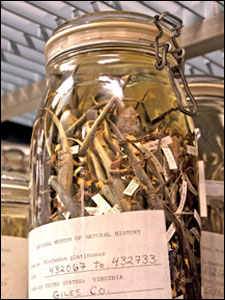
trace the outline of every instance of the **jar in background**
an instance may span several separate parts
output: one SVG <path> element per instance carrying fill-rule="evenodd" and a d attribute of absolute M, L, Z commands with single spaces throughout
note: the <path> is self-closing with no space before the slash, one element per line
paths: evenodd
<path fill-rule="evenodd" d="M 165 18 L 157 23 L 155 19 L 145 15 L 122 12 L 106 12 L 86 15 L 71 20 L 57 28 L 46 45 L 45 52 L 47 59 L 47 87 L 39 113 L 33 129 L 31 145 L 31 217 L 29 239 L 30 274 L 29 297 L 44 299 L 72 297 L 115 299 L 121 297 L 132 299 L 143 298 L 153 299 L 182 297 L 192 299 L 199 299 L 201 294 L 199 237 L 200 227 L 198 208 L 198 176 L 196 151 L 187 151 L 197 148 L 192 118 L 181 112 L 174 92 L 175 88 L 183 107 L 188 105 L 176 79 L 172 87 L 167 69 L 156 70 L 155 41 L 159 39 L 159 23 L 163 31 L 159 43 L 171 44 L 174 27 L 172 31 Z M 168 68 L 177 64 L 172 54 L 167 54 Z M 162 57 L 162 49 L 160 45 L 158 54 Z"/>
<path fill-rule="evenodd" d="M 1 222 L 1 299 L 27 299 L 28 295 L 28 239 L 29 201 L 29 175 L 23 165 L 24 161 L 21 157 L 25 159 L 26 155 L 25 152 L 21 149 L 20 145 L 10 144 L 6 145 L 3 141 L 1 149 Z"/>
<path fill-rule="evenodd" d="M 208 215 L 202 219 L 201 255 L 202 257 L 202 275 L 203 299 L 224 299 L 224 78 L 213 76 L 196 76 L 187 77 L 190 88 L 197 102 L 199 114 L 194 119 L 195 127 L 199 129 L 198 148 L 199 146 L 199 158 L 204 161 L 205 171 L 205 183 Z"/>
<path fill-rule="evenodd" d="M 4 139 L 1 143 L 1 170 L 3 170 L 6 172 L 16 172 L 19 174 L 24 174 L 27 176 L 29 173 L 29 152 L 30 154 L 29 146 L 24 144 L 18 144 L 10 142 L 4 141 Z"/>

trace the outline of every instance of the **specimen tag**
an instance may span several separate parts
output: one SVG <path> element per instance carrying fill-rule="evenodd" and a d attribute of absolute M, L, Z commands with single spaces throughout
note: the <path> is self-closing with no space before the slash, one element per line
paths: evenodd
<path fill-rule="evenodd" d="M 94 216 L 95 215 L 99 215 L 99 209 L 100 211 L 99 207 L 85 207 L 85 209 L 89 214 Z"/>
<path fill-rule="evenodd" d="M 129 196 L 132 196 L 139 186 L 139 183 L 138 183 L 133 179 L 128 185 L 124 191 L 123 190 L 123 194 L 125 194 Z"/>
<path fill-rule="evenodd" d="M 178 207 L 176 211 L 177 214 L 178 212 L 178 214 L 182 212 L 184 207 L 187 195 L 187 181 L 184 181 L 184 179 L 182 184 L 181 191 L 181 199 Z M 169 242 L 176 230 L 174 223 L 171 223 L 171 224 L 167 231 L 167 238 L 168 242 Z"/>
<path fill-rule="evenodd" d="M 111 211 L 111 206 L 109 204 L 101 195 L 102 194 L 96 194 L 96 195 L 91 197 L 92 199 L 96 204 L 99 208 L 99 214 L 105 213 L 109 211 L 110 209 Z"/>
<path fill-rule="evenodd" d="M 207 217 L 207 202 L 206 193 L 205 178 L 204 163 L 203 161 L 199 161 L 199 193 L 200 209 L 200 213 L 201 217 Z"/>
<path fill-rule="evenodd" d="M 181 197 L 179 205 L 176 211 L 176 213 L 181 213 L 183 210 L 185 203 L 187 195 L 187 181 L 183 181 L 181 189 Z"/>
<path fill-rule="evenodd" d="M 169 136 L 162 138 L 161 142 L 161 146 L 165 146 L 169 144 L 173 143 L 173 141 L 171 137 Z"/>
<path fill-rule="evenodd" d="M 169 173 L 168 167 L 166 161 L 167 160 L 164 160 L 163 165 L 164 170 L 163 173 L 164 176 L 166 181 L 170 180 L 169 179 L 168 173 Z"/>
<path fill-rule="evenodd" d="M 79 150 L 79 145 L 75 145 L 71 147 L 70 147 L 72 155 L 73 154 L 78 154 Z"/>
<path fill-rule="evenodd" d="M 167 159 L 169 166 L 170 169 L 177 169 L 177 165 L 172 152 L 170 148 L 168 147 L 162 147 L 162 149 Z"/>
<path fill-rule="evenodd" d="M 201 265 L 202 283 L 202 287 L 203 295 L 202 299 L 224 299 L 224 235 L 212 232 L 202 231 L 201 234 Z"/>
<path fill-rule="evenodd" d="M 103 213 L 103 209 L 102 211 L 99 207 L 86 207 L 85 209 L 89 214 L 94 216 L 95 215 L 99 215 Z M 118 204 L 115 205 L 111 208 L 107 210 L 108 215 L 109 214 L 112 214 L 121 212 Z"/>
<path fill-rule="evenodd" d="M 29 235 L 29 299 L 130 299 L 172 299 L 171 292 L 168 250 L 166 235 L 166 228 L 164 210 L 145 211 L 77 218 L 60 221 L 41 226 L 31 231 Z"/>
<path fill-rule="evenodd" d="M 27 260 L 28 256 L 28 239 L 25 238 L 6 236 L 1 235 L 1 299 L 27 299 L 28 289 L 28 264 Z"/>
<path fill-rule="evenodd" d="M 191 145 L 187 145 L 187 153 L 192 155 L 197 156 L 197 151 L 196 147 L 195 147 Z"/>
<path fill-rule="evenodd" d="M 184 296 L 182 295 L 175 298 L 176 299 L 184 299 Z"/>
<path fill-rule="evenodd" d="M 157 150 L 159 142 L 159 139 L 157 139 L 157 140 L 149 142 L 145 144 L 140 145 L 144 148 L 144 149 L 152 151 L 155 150 Z M 172 138 L 169 136 L 167 136 L 163 138 L 162 137 L 160 145 L 161 147 L 165 147 L 169 144 L 173 143 Z"/>
<path fill-rule="evenodd" d="M 109 211 L 108 213 L 110 214 L 119 213 L 120 213 L 120 209 L 118 204 L 115 204 Z"/>
<path fill-rule="evenodd" d="M 152 151 L 157 149 L 158 141 L 158 140 L 150 142 L 143 144 L 141 144 L 141 148 L 142 148 L 146 151 Z"/>
<path fill-rule="evenodd" d="M 167 241 L 169 242 L 173 235 L 176 231 L 174 223 L 171 223 L 171 224 L 168 229 L 166 233 L 167 235 Z"/>
<path fill-rule="evenodd" d="M 194 217 L 198 223 L 198 224 L 201 229 L 201 220 L 199 215 L 196 209 L 194 209 Z"/>

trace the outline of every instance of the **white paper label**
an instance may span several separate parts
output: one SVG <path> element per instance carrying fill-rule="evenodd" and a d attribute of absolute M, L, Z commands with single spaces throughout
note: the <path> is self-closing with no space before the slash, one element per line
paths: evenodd
<path fill-rule="evenodd" d="M 196 209 L 194 209 L 194 217 L 198 223 L 198 224 L 201 229 L 201 219 Z"/>
<path fill-rule="evenodd" d="M 31 231 L 29 235 L 29 299 L 129 299 L 171 299 L 171 292 L 169 266 L 166 232 L 165 216 L 163 211 L 143 211 L 79 218 L 61 221 L 45 225 Z"/>
<path fill-rule="evenodd" d="M 176 231 L 176 229 L 174 223 L 171 223 L 171 224 L 168 229 L 166 235 L 167 233 L 167 241 L 169 242 L 173 235 Z"/>
<path fill-rule="evenodd" d="M 202 231 L 201 236 L 201 267 L 202 273 L 203 299 L 224 299 L 224 235 L 205 231 Z"/>
<path fill-rule="evenodd" d="M 91 215 L 99 215 L 99 207 L 85 207 L 85 210 Z"/>
<path fill-rule="evenodd" d="M 163 165 L 164 168 L 163 175 L 164 176 L 166 183 L 169 179 L 168 174 L 169 170 L 168 172 L 168 167 L 166 161 L 167 160 L 164 160 Z"/>
<path fill-rule="evenodd" d="M 112 208 L 108 202 L 100 195 L 102 194 L 96 194 L 96 195 L 91 197 L 94 202 L 95 202 L 99 209 L 99 210 L 98 214 L 100 215 L 106 213 L 104 214 L 108 213 L 108 211 L 112 209 Z"/>
<path fill-rule="evenodd" d="M 139 186 L 139 183 L 138 183 L 133 179 L 128 185 L 124 191 L 123 190 L 123 194 L 125 194 L 131 196 L 132 196 Z"/>
<path fill-rule="evenodd" d="M 171 169 L 177 169 L 177 165 L 172 152 L 170 148 L 168 147 L 162 147 L 162 149 L 165 155 L 169 165 L 170 170 Z"/>
<path fill-rule="evenodd" d="M 79 150 L 79 145 L 75 145 L 71 147 L 70 147 L 72 155 L 73 154 L 78 154 Z"/>
<path fill-rule="evenodd" d="M 192 155 L 197 156 L 197 151 L 196 147 L 195 147 L 191 145 L 187 145 L 187 153 Z"/>
<path fill-rule="evenodd" d="M 161 146 L 165 146 L 169 144 L 173 143 L 173 141 L 171 137 L 169 136 L 162 138 L 161 142 Z"/>
<path fill-rule="evenodd" d="M 193 186 L 190 180 L 187 175 L 185 177 L 187 181 L 188 185 L 188 189 L 196 196 L 198 196 L 198 192 L 196 190 Z"/>
<path fill-rule="evenodd" d="M 204 163 L 203 161 L 199 161 L 199 193 L 200 213 L 201 217 L 207 217 L 207 204 L 206 193 L 205 178 Z"/>
<path fill-rule="evenodd" d="M 103 213 L 112 214 L 116 213 L 120 213 L 121 211 L 118 204 L 113 205 L 115 206 L 108 208 L 110 207 L 108 207 L 104 209 L 99 208 L 98 206 L 96 207 L 85 207 L 85 209 L 89 214 L 93 216 L 98 215 L 102 215 Z"/>
<path fill-rule="evenodd" d="M 1 236 L 1 299 L 27 299 L 28 293 L 28 240 L 25 238 L 6 236 Z"/>
<path fill-rule="evenodd" d="M 112 214 L 116 213 L 120 213 L 121 211 L 118 204 L 115 204 L 109 211 L 108 213 Z"/>
<path fill-rule="evenodd" d="M 186 201 L 187 193 L 187 181 L 183 181 L 181 189 L 181 197 L 179 205 L 176 211 L 176 213 L 180 213 L 182 212 Z"/>
<path fill-rule="evenodd" d="M 157 140 L 146 143 L 141 145 L 141 147 L 142 147 L 147 150 L 150 151 L 152 151 L 157 150 L 159 142 L 159 139 L 157 139 Z M 160 145 L 161 147 L 165 147 L 169 144 L 173 143 L 172 138 L 169 136 L 162 138 L 161 141 Z"/>
<path fill-rule="evenodd" d="M 187 181 L 183 181 L 181 189 L 181 199 L 178 207 L 176 211 L 177 214 L 180 214 L 183 210 L 185 204 L 187 193 Z M 167 241 L 169 242 L 173 235 L 176 231 L 175 225 L 176 224 L 172 223 L 171 224 L 167 231 Z"/>

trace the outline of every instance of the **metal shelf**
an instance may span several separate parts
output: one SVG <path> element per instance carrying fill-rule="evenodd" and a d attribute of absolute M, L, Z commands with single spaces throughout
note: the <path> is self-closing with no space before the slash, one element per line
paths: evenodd
<path fill-rule="evenodd" d="M 113 10 L 132 11 L 152 15 L 168 10 L 182 19 L 184 24 L 180 40 L 186 52 L 186 63 L 185 72 L 187 75 L 192 74 L 212 74 L 223 77 L 224 71 L 223 58 L 224 54 L 223 50 L 224 40 L 224 1 L 1 1 L 1 73 L 2 71 L 1 98 L 2 106 L 1 115 L 2 121 L 9 120 L 29 126 L 32 126 L 36 116 L 36 112 L 42 97 L 43 89 L 45 85 L 45 59 L 43 54 L 46 41 L 58 25 L 71 18 L 77 16 L 98 11 L 115 11 Z"/>

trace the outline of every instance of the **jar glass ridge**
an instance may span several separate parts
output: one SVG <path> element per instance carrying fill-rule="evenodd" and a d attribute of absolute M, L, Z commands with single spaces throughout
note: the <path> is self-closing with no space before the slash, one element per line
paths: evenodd
<path fill-rule="evenodd" d="M 1 266 L 1 299 L 13 299 L 17 298 L 26 299 L 28 294 L 27 271 L 28 267 L 27 263 L 28 259 L 28 240 L 29 202 L 29 178 L 28 147 L 2 141 L 1 150 L 1 234 L 1 257 L 2 261 Z"/>
<path fill-rule="evenodd" d="M 27 238 L 28 234 L 28 220 L 29 198 L 29 189 L 28 191 L 29 183 L 29 148 L 24 145 L 20 145 L 12 143 L 8 143 L 3 141 L 1 148 L 1 234 L 3 235 Z"/>

